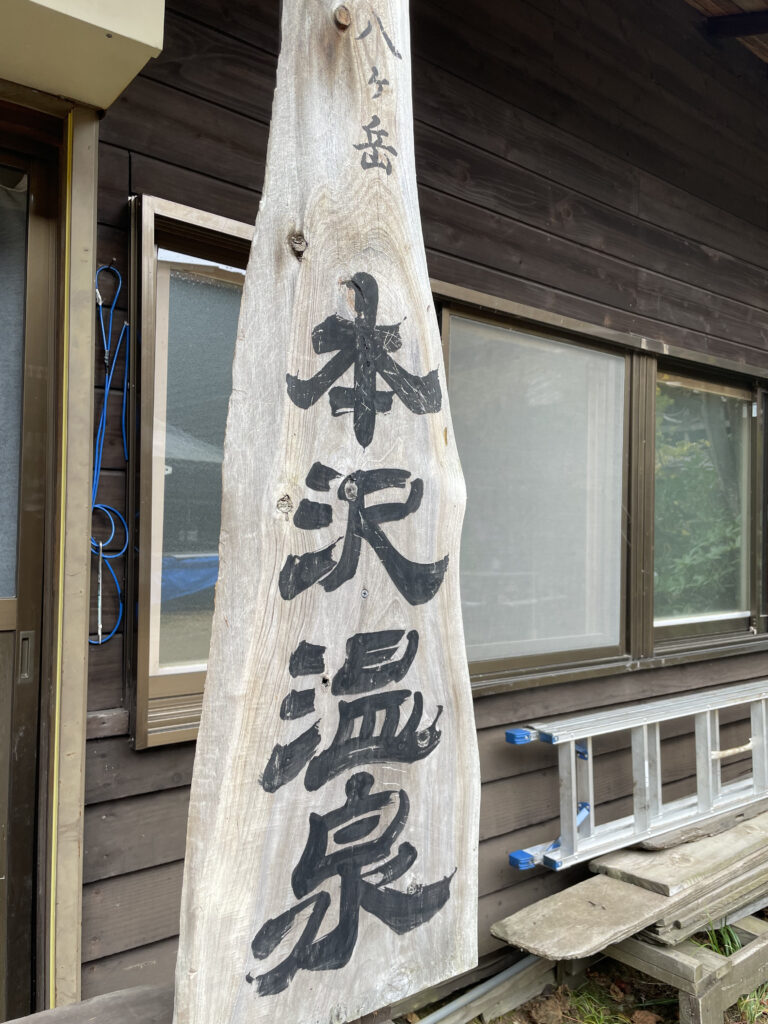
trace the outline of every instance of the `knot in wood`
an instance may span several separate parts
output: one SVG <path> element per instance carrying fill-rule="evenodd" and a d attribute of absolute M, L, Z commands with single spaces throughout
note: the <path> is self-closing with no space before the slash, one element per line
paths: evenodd
<path fill-rule="evenodd" d="M 277 500 L 276 506 L 279 512 L 280 512 L 287 518 L 294 508 L 293 502 L 287 493 Z"/>
<path fill-rule="evenodd" d="M 308 246 L 306 238 L 300 233 L 296 233 L 289 236 L 289 245 L 297 259 L 301 259 Z"/>
<path fill-rule="evenodd" d="M 334 11 L 334 20 L 338 28 L 345 30 L 351 25 L 351 15 L 349 9 L 343 5 L 339 5 Z"/>

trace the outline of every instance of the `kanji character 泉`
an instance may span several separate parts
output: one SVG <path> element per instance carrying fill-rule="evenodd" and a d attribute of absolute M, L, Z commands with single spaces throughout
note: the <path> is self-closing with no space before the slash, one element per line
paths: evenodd
<path fill-rule="evenodd" d="M 405 893 L 389 885 L 409 870 L 419 856 L 413 844 L 400 842 L 396 854 L 390 856 L 394 844 L 406 824 L 411 803 L 404 789 L 371 792 L 375 779 L 364 771 L 351 776 L 345 787 L 346 799 L 342 806 L 322 815 L 310 813 L 309 833 L 303 853 L 291 876 L 292 891 L 299 903 L 263 924 L 251 942 L 251 953 L 258 962 L 267 959 L 279 946 L 300 916 L 307 919 L 302 931 L 286 958 L 260 975 L 246 974 L 246 981 L 255 983 L 259 996 L 269 996 L 285 990 L 299 970 L 314 971 L 340 969 L 350 961 L 357 940 L 361 907 L 399 935 L 406 933 L 430 921 L 449 900 L 452 874 L 428 885 L 409 886 Z M 329 892 L 317 888 L 333 876 L 339 877 L 340 893 L 337 923 L 317 939 L 332 901 Z"/>

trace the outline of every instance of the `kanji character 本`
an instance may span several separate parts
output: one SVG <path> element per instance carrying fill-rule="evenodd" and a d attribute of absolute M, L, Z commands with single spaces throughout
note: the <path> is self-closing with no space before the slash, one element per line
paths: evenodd
<path fill-rule="evenodd" d="M 402 59 L 402 54 L 395 48 L 394 44 L 385 29 L 381 19 L 378 14 L 374 14 L 380 32 L 388 48 L 397 59 Z M 365 28 L 357 37 L 357 40 L 361 40 L 367 37 L 372 30 L 373 26 L 370 18 Z"/>
<path fill-rule="evenodd" d="M 385 143 L 384 139 L 389 136 L 389 131 L 378 127 L 381 123 L 378 115 L 374 114 L 368 124 L 361 126 L 366 134 L 366 142 L 354 144 L 355 150 L 362 151 L 361 160 L 361 167 L 365 170 L 379 167 L 385 170 L 386 175 L 390 175 L 392 171 L 392 164 L 388 155 L 397 156 L 397 150 L 392 146 Z"/>
<path fill-rule="evenodd" d="M 334 558 L 334 550 L 341 537 L 325 548 L 304 554 L 288 556 L 279 574 L 279 591 L 284 600 L 291 600 L 317 582 L 329 593 L 354 577 L 357 570 L 363 540 L 369 544 L 399 591 L 411 605 L 418 605 L 430 601 L 440 588 L 449 562 L 448 554 L 436 562 L 424 563 L 411 561 L 395 549 L 382 528 L 382 524 L 404 520 L 419 509 L 423 494 L 423 481 L 417 478 L 409 481 L 410 473 L 405 469 L 357 470 L 343 479 L 337 490 L 337 497 L 348 505 L 346 532 L 342 549 L 338 559 Z M 327 526 L 332 520 L 333 510 L 330 504 L 303 499 L 294 513 L 294 522 L 299 528 L 311 530 Z M 307 485 L 314 489 L 330 490 L 330 479 L 342 475 L 316 462 L 308 474 Z M 391 488 L 404 488 L 409 483 L 409 493 L 404 501 L 366 505 L 368 495 Z M 319 472 L 326 475 L 320 486 L 313 486 Z"/>
<path fill-rule="evenodd" d="M 292 891 L 299 903 L 263 924 L 251 942 L 252 956 L 262 962 L 276 950 L 299 916 L 310 910 L 306 923 L 290 953 L 279 963 L 260 975 L 246 974 L 246 981 L 255 983 L 259 996 L 273 995 L 286 989 L 299 970 L 330 970 L 343 968 L 351 959 L 357 940 L 361 907 L 399 935 L 406 933 L 428 922 L 449 901 L 452 874 L 428 885 L 410 886 L 405 893 L 390 886 L 416 862 L 419 853 L 411 843 L 401 842 L 392 857 L 392 849 L 407 821 L 410 805 L 406 791 L 393 789 L 372 793 L 374 778 L 362 771 L 351 776 L 346 785 L 343 805 L 325 814 L 309 814 L 309 833 L 303 853 L 291 875 Z M 317 939 L 332 899 L 327 891 L 314 892 L 321 884 L 337 875 L 341 885 L 337 924 Z"/>
<path fill-rule="evenodd" d="M 395 394 L 410 411 L 418 415 L 439 412 L 442 404 L 442 394 L 437 369 L 422 376 L 411 374 L 392 358 L 391 354 L 401 349 L 400 323 L 392 325 L 377 325 L 379 289 L 377 280 L 368 273 L 358 272 L 345 284 L 354 294 L 355 320 L 349 320 L 333 314 L 316 326 L 312 332 L 312 346 L 317 354 L 337 352 L 314 376 L 306 380 L 290 374 L 286 375 L 288 396 L 299 408 L 306 409 L 316 403 L 328 389 L 332 415 L 337 416 L 352 411 L 355 436 L 364 448 L 373 440 L 377 412 L 389 412 Z M 353 387 L 331 387 L 352 365 L 354 369 Z M 377 375 L 393 390 L 377 390 Z"/>
<path fill-rule="evenodd" d="M 425 728 L 421 727 L 424 700 L 421 693 L 406 689 L 378 692 L 392 683 L 401 681 L 409 670 L 418 651 L 419 637 L 417 630 L 408 631 L 404 653 L 399 658 L 395 657 L 405 636 L 405 630 L 386 630 L 356 634 L 347 640 L 345 662 L 334 676 L 331 691 L 335 695 L 362 695 L 351 701 L 341 700 L 338 705 L 339 718 L 336 733 L 328 748 L 312 757 L 320 742 L 319 719 L 290 743 L 275 745 L 261 779 L 261 785 L 268 792 L 273 792 L 295 778 L 306 765 L 304 783 L 306 790 L 315 791 L 343 772 L 364 765 L 383 762 L 411 764 L 428 756 L 440 742 L 441 733 L 437 726 L 443 708 L 438 704 L 436 716 Z M 295 707 L 296 694 L 308 694 L 314 698 L 314 690 L 292 690 L 281 707 Z M 401 708 L 412 697 L 412 712 L 399 731 Z M 314 711 L 314 700 L 307 700 L 299 718 Z"/>
<path fill-rule="evenodd" d="M 385 78 L 380 78 L 378 68 L 373 65 L 371 69 L 372 73 L 368 81 L 368 85 L 376 85 L 376 90 L 371 98 L 375 99 L 379 98 L 383 93 L 384 87 L 389 85 L 389 81 Z"/>

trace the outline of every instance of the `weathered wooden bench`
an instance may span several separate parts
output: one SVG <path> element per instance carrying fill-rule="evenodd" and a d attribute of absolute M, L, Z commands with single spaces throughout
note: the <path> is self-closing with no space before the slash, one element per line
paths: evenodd
<path fill-rule="evenodd" d="M 156 987 L 140 986 L 100 996 L 75 1004 L 34 1014 L 17 1020 L 16 1024 L 90 1024 L 171 1024 L 173 1013 L 173 987 Z"/>
<path fill-rule="evenodd" d="M 628 938 L 604 950 L 607 955 L 679 990 L 680 1024 L 722 1024 L 724 1011 L 738 1000 L 768 980 L 768 921 L 749 915 L 733 925 L 744 946 L 730 956 L 723 956 L 689 939 L 674 947 L 662 947 L 640 938 Z"/>

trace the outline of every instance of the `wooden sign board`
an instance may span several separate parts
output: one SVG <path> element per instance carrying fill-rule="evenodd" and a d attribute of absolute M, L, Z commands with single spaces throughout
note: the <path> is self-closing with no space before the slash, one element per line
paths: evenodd
<path fill-rule="evenodd" d="M 176 1024 L 346 1022 L 469 969 L 476 964 L 477 866 L 479 771 L 458 590 L 459 548 L 465 493 L 450 417 L 440 341 L 423 250 L 414 170 L 407 0 L 351 0 L 342 8 L 323 0 L 284 0 L 281 47 L 264 191 L 244 291 L 225 446 L 220 570 L 205 699 L 192 789 L 176 992 Z"/>

